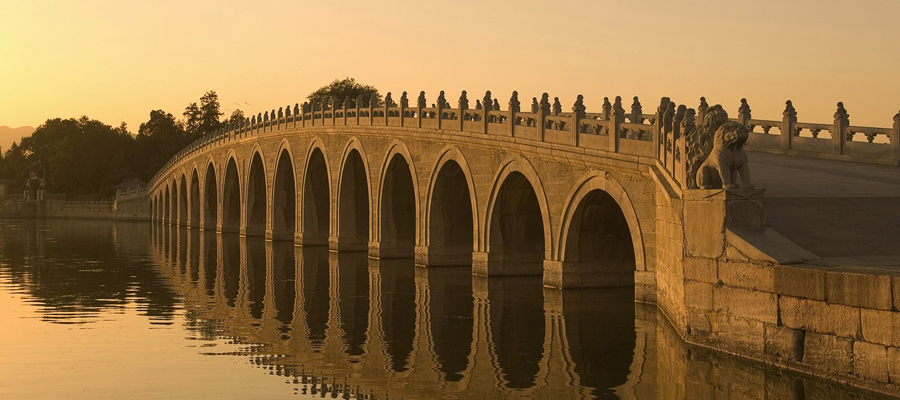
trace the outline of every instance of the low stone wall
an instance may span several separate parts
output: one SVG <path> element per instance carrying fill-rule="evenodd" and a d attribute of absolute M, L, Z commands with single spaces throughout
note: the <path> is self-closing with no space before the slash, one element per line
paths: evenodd
<path fill-rule="evenodd" d="M 149 216 L 149 210 L 148 201 L 145 192 L 144 196 L 128 198 L 118 198 L 113 204 L 112 208 L 113 218 L 117 220 L 148 220 Z"/>
<path fill-rule="evenodd" d="M 54 200 L 46 200 L 40 216 L 48 218 L 74 218 L 97 219 L 113 219 L 113 202 L 107 201 L 76 201 Z"/>
<path fill-rule="evenodd" d="M 775 364 L 893 394 L 900 394 L 900 298 L 900 277 L 886 271 L 851 269 L 803 264 L 784 265 L 768 260 L 754 259 L 729 244 L 729 256 L 722 260 L 692 257 L 686 261 L 685 273 L 686 341 Z"/>

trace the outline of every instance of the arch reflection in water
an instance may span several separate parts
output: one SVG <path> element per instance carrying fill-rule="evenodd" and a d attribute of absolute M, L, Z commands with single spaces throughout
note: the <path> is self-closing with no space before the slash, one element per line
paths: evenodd
<path fill-rule="evenodd" d="M 307 338 L 314 351 L 320 351 L 325 341 L 328 326 L 330 299 L 329 252 L 327 246 L 306 246 L 301 249 L 300 272 L 301 295 L 303 307 L 302 311 L 305 321 Z"/>
<path fill-rule="evenodd" d="M 353 356 L 358 356 L 365 353 L 364 347 L 368 337 L 367 333 L 369 326 L 369 278 L 367 253 L 363 252 L 346 252 L 342 253 L 330 253 L 330 265 L 332 274 L 336 276 L 337 286 L 332 288 L 337 299 L 340 324 L 346 354 Z"/>
<path fill-rule="evenodd" d="M 394 259 L 371 260 L 372 266 L 377 269 L 380 303 L 380 323 L 390 368 L 395 372 L 401 372 L 406 371 L 416 334 L 416 299 L 415 266 L 414 258 Z"/>
<path fill-rule="evenodd" d="M 262 319 L 265 306 L 266 282 L 267 271 L 266 258 L 266 243 L 264 239 L 260 237 L 248 238 L 241 238 L 241 243 L 242 249 L 241 253 L 246 267 L 242 287 L 246 291 L 247 305 L 251 317 L 258 320 Z"/>
<path fill-rule="evenodd" d="M 215 296 L 215 287 L 219 269 L 218 268 L 220 261 L 218 254 L 219 244 L 219 236 L 213 231 L 206 230 L 202 232 L 203 245 L 201 263 L 205 293 L 210 296 Z"/>
<path fill-rule="evenodd" d="M 543 310 L 542 282 L 540 277 L 499 277 L 487 279 L 481 278 L 476 280 L 476 295 L 480 294 L 485 297 L 487 310 L 489 337 L 494 358 L 501 376 L 507 386 L 516 389 L 530 388 L 535 385 L 541 361 L 544 355 L 545 328 Z"/>
<path fill-rule="evenodd" d="M 275 309 L 275 318 L 283 325 L 285 330 L 293 323 L 294 317 L 294 310 L 296 299 L 296 273 L 295 250 L 293 244 L 289 242 L 280 241 L 267 243 L 267 249 L 271 249 L 272 271 L 272 280 L 273 302 Z"/>
<path fill-rule="evenodd" d="M 235 307 L 237 301 L 241 271 L 241 260 L 240 237 L 235 234 L 223 234 L 221 237 L 222 266 L 221 264 L 222 276 L 222 286 L 227 305 L 231 307 Z"/>
<path fill-rule="evenodd" d="M 425 306 L 429 317 L 431 340 L 431 346 L 440 371 L 447 382 L 459 382 L 469 366 L 469 356 L 472 351 L 474 314 L 474 298 L 472 294 L 472 281 L 471 270 L 467 268 L 424 268 L 419 271 L 425 276 L 428 302 Z"/>

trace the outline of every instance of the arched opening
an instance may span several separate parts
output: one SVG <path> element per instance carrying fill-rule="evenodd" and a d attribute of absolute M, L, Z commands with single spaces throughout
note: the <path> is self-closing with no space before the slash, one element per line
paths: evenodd
<path fill-rule="evenodd" d="M 399 154 L 395 154 L 389 163 L 384 175 L 384 180 L 381 192 L 381 204 L 380 227 L 381 239 L 379 245 L 379 257 L 384 258 L 414 257 L 416 219 L 416 207 L 415 190 L 410 167 L 405 158 Z"/>
<path fill-rule="evenodd" d="M 273 199 L 273 227 L 272 240 L 293 240 L 295 232 L 295 210 L 296 212 L 294 170 L 290 154 L 287 150 L 283 150 L 279 156 L 275 172 Z"/>
<path fill-rule="evenodd" d="M 262 159 L 257 152 L 253 157 L 250 167 L 248 180 L 247 195 L 247 217 L 246 228 L 243 233 L 247 236 L 261 236 L 265 234 L 266 224 L 266 176 Z"/>
<path fill-rule="evenodd" d="M 190 194 L 189 199 L 190 206 L 189 213 L 189 226 L 194 227 L 199 227 L 200 205 L 200 189 L 198 173 L 195 169 L 192 173 Z"/>
<path fill-rule="evenodd" d="M 468 185 L 465 174 L 457 162 L 451 160 L 445 163 L 439 171 L 432 190 L 429 223 L 429 230 L 428 265 L 462 265 L 471 266 L 474 239 L 473 213 Z"/>
<path fill-rule="evenodd" d="M 568 281 L 581 282 L 580 286 L 589 287 L 628 287 L 634 285 L 634 273 L 636 268 L 635 253 L 630 230 L 622 210 L 614 199 L 607 193 L 598 188 L 587 193 L 578 204 L 568 226 L 563 260 L 563 286 Z"/>
<path fill-rule="evenodd" d="M 186 178 L 183 174 L 180 180 L 178 191 L 178 218 L 177 222 L 179 226 L 187 226 L 187 216 L 188 200 Z"/>
<path fill-rule="evenodd" d="M 338 209 L 339 213 L 338 240 L 338 250 L 366 250 L 368 246 L 369 196 L 365 168 L 360 153 L 353 149 L 348 156 L 342 172 L 339 203 Z"/>
<path fill-rule="evenodd" d="M 369 314 L 369 283 L 368 260 L 366 253 L 356 252 L 339 252 L 330 256 L 330 261 L 337 262 L 338 278 L 338 307 L 340 324 L 345 353 L 351 356 L 358 356 L 364 354 L 368 328 Z"/>
<path fill-rule="evenodd" d="M 330 207 L 328 174 L 324 156 L 320 149 L 316 148 L 312 152 L 307 166 L 303 194 L 303 228 L 302 245 L 324 245 L 328 244 L 329 226 L 329 211 Z"/>
<path fill-rule="evenodd" d="M 236 163 L 233 158 L 228 161 L 225 173 L 223 193 L 223 205 L 222 232 L 238 232 L 240 225 L 241 212 L 240 195 L 240 186 Z"/>
<path fill-rule="evenodd" d="M 168 185 L 165 189 L 164 199 L 163 216 L 163 222 L 169 224 L 167 223 L 171 223 L 170 216 L 171 216 L 170 211 L 170 205 L 171 207 L 170 198 L 171 197 Z"/>
<path fill-rule="evenodd" d="M 492 209 L 489 227 L 489 275 L 541 275 L 543 271 L 544 249 L 544 229 L 542 215 L 535 191 L 526 177 L 519 172 L 510 173 L 501 185 Z"/>
<path fill-rule="evenodd" d="M 215 170 L 213 165 L 211 162 L 208 166 L 205 176 L 205 182 L 204 193 L 205 197 L 204 202 L 204 206 L 203 229 L 215 230 L 216 228 L 218 215 L 218 196 Z"/>

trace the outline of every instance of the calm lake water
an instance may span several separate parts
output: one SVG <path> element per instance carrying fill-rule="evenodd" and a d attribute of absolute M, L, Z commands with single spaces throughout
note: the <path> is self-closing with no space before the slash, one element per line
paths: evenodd
<path fill-rule="evenodd" d="M 364 253 L 329 253 L 326 248 L 295 247 L 290 244 L 139 223 L 92 221 L 0 221 L 0 398 L 5 399 L 252 399 L 306 398 L 429 399 L 529 397 L 533 398 L 722 399 L 870 399 L 875 395 L 684 345 L 655 307 L 635 304 L 632 289 L 555 290 L 542 288 L 540 277 L 473 278 L 469 268 L 416 268 L 411 260 L 369 260 Z"/>

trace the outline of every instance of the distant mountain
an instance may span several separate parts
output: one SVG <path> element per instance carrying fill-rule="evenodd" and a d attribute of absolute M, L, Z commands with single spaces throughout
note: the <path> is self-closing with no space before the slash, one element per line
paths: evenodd
<path fill-rule="evenodd" d="M 28 126 L 14 128 L 6 126 L 0 126 L 0 150 L 1 148 L 4 154 L 9 148 L 13 142 L 20 142 L 22 137 L 30 136 L 36 128 Z"/>

